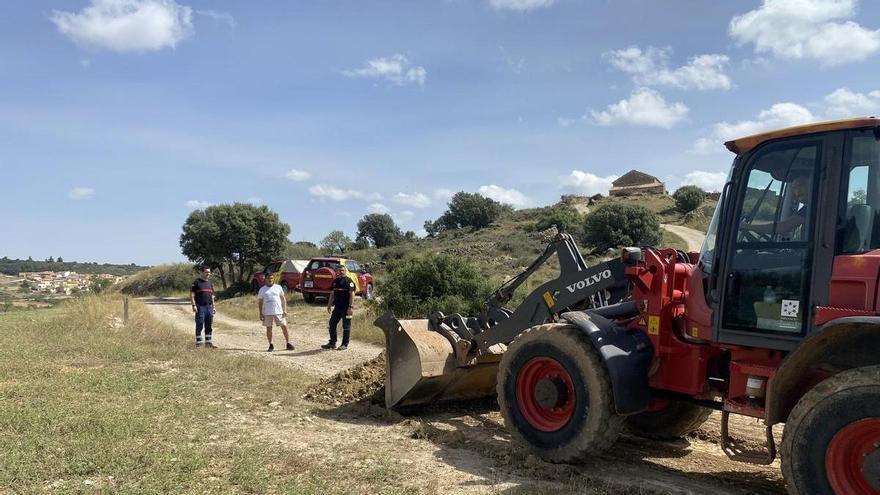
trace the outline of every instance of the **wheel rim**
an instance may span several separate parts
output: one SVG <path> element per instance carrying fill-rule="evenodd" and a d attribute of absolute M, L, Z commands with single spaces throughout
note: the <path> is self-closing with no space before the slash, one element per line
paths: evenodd
<path fill-rule="evenodd" d="M 844 493 L 854 495 L 875 495 L 880 494 L 880 418 L 868 418 L 849 424 L 834 435 L 826 450 L 825 465 L 827 476 L 830 484 L 835 493 Z"/>
<path fill-rule="evenodd" d="M 566 369 L 557 360 L 547 357 L 535 357 L 530 360 L 520 369 L 517 379 L 517 403 L 524 418 L 535 429 L 545 432 L 552 432 L 560 430 L 571 420 L 575 408 L 576 394 L 572 378 Z"/>

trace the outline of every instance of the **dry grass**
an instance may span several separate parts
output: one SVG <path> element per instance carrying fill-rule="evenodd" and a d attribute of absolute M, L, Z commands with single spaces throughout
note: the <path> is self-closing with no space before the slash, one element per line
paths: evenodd
<path fill-rule="evenodd" d="M 118 493 L 346 493 L 345 483 L 328 484 L 326 467 L 298 459 L 295 467 L 286 452 L 266 447 L 237 427 L 233 417 L 265 415 L 272 404 L 298 412 L 309 407 L 300 398 L 308 380 L 301 373 L 252 357 L 193 349 L 185 336 L 152 320 L 142 305 L 133 303 L 129 325 L 122 327 L 120 299 L 92 297 L 76 300 L 59 309 L 0 314 L 0 445 L 0 492 L 21 493 L 51 491 L 67 493 L 91 492 Z"/>

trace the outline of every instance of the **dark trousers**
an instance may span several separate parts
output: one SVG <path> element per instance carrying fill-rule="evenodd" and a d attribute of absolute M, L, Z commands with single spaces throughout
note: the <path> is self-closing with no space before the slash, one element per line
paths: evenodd
<path fill-rule="evenodd" d="M 210 343 L 212 339 L 213 306 L 209 305 L 199 305 L 196 307 L 195 320 L 195 336 L 197 344 L 202 342 L 202 331 L 204 327 L 205 342 Z"/>
<path fill-rule="evenodd" d="M 339 321 L 342 320 L 343 324 L 343 332 L 341 345 L 347 346 L 349 342 L 351 329 L 351 318 L 346 318 L 347 307 L 339 306 L 334 306 L 329 322 L 329 332 L 330 338 L 329 343 L 335 345 L 337 341 L 337 326 Z"/>

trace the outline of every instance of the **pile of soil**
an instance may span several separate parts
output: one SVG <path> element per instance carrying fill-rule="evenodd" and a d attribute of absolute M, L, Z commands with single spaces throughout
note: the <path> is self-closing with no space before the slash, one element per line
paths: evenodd
<path fill-rule="evenodd" d="M 334 406 L 367 400 L 374 403 L 382 403 L 384 399 L 384 389 L 386 358 L 384 351 L 375 358 L 352 367 L 320 381 L 308 388 L 303 398 L 317 402 Z"/>

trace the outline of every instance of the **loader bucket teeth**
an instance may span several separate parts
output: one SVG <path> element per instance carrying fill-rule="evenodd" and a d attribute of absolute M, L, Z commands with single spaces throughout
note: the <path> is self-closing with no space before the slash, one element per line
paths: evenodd
<path fill-rule="evenodd" d="M 441 334 L 429 329 L 429 319 L 398 320 L 389 312 L 373 322 L 385 333 L 386 351 L 385 403 L 387 408 L 396 408 L 421 405 L 441 401 L 471 399 L 490 396 L 495 393 L 496 375 L 500 355 L 486 354 L 477 358 L 474 363 L 466 366 L 457 366 L 452 344 Z"/>

